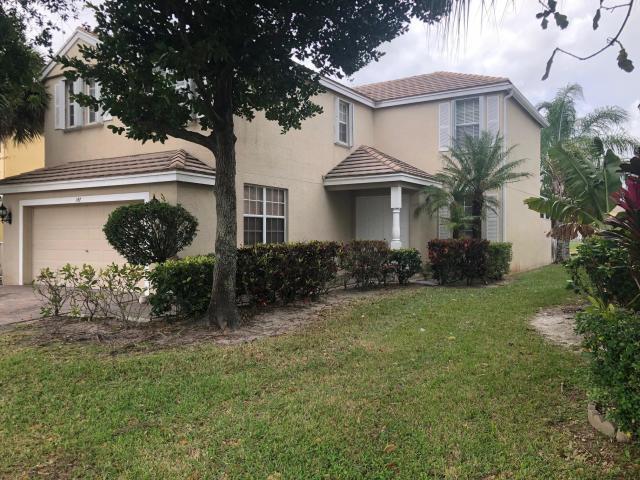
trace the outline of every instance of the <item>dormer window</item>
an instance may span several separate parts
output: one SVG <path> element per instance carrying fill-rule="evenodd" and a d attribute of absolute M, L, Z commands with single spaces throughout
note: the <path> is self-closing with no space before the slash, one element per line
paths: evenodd
<path fill-rule="evenodd" d="M 338 98 L 336 100 L 336 143 L 343 146 L 351 147 L 353 144 L 353 104 Z"/>

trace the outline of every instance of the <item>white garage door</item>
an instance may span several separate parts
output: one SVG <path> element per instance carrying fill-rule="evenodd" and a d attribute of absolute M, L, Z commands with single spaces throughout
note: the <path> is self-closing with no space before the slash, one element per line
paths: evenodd
<path fill-rule="evenodd" d="M 43 267 L 59 268 L 67 263 L 79 266 L 90 264 L 97 268 L 103 267 L 113 262 L 124 264 L 125 260 L 108 244 L 102 229 L 110 212 L 116 208 L 126 203 L 106 203 L 79 205 L 45 206 L 33 207 L 32 232 L 32 268 L 34 279 Z"/>

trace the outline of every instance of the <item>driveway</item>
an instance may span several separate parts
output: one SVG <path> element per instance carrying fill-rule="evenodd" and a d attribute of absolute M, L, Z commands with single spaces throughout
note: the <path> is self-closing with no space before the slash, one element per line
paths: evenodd
<path fill-rule="evenodd" d="M 30 286 L 0 286 L 0 326 L 21 321 L 40 317 L 40 308 L 41 302 L 35 295 Z"/>

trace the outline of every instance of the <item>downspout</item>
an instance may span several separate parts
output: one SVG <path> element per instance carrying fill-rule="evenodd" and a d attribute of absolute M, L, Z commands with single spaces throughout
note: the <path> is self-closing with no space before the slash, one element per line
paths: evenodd
<path fill-rule="evenodd" d="M 502 233 L 501 237 L 503 242 L 507 242 L 507 218 L 506 185 L 502 185 L 501 199 L 502 227 L 501 229 Z M 506 150 L 508 147 L 508 103 L 507 101 L 513 97 L 513 89 L 511 89 L 508 94 L 504 97 L 503 102 L 503 130 L 504 144 L 503 146 Z"/>

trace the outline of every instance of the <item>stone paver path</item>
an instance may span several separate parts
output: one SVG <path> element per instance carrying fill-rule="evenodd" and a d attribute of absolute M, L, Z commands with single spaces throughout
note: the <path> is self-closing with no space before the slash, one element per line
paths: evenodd
<path fill-rule="evenodd" d="M 0 326 L 40 317 L 40 308 L 41 302 L 35 295 L 30 286 L 0 286 Z"/>

